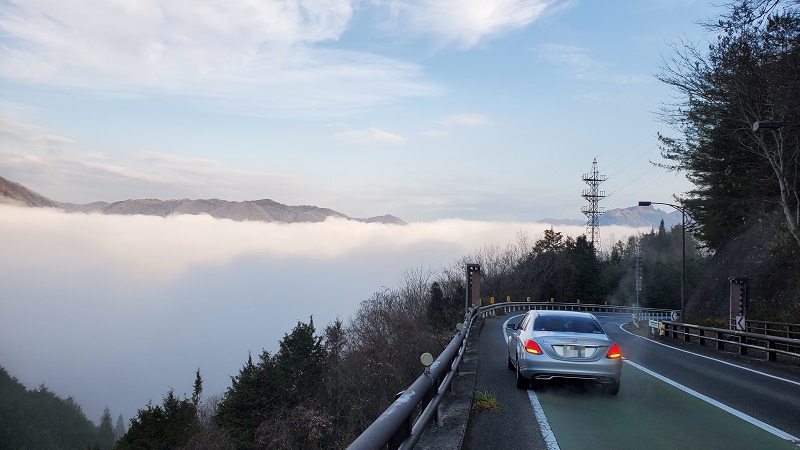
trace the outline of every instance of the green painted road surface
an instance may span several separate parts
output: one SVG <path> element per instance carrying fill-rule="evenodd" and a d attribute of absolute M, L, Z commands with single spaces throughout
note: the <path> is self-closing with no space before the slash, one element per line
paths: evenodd
<path fill-rule="evenodd" d="M 603 393 L 599 386 L 570 380 L 555 380 L 544 383 L 529 393 L 537 396 L 560 450 L 609 449 L 698 449 L 798 450 L 800 447 L 720 408 L 681 390 L 625 362 L 623 366 L 620 394 L 614 396 Z M 511 331 L 504 330 L 507 337 Z"/>
<path fill-rule="evenodd" d="M 696 449 L 799 449 L 795 445 L 725 411 L 693 396 L 625 363 L 623 367 L 622 386 L 618 395 L 612 396 L 605 394 L 595 386 L 572 383 L 550 383 L 536 393 L 561 450 L 584 449 L 634 449 L 655 448 Z"/>

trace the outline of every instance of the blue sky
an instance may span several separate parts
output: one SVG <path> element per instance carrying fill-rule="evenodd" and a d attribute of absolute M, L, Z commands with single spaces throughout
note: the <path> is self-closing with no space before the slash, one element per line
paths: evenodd
<path fill-rule="evenodd" d="M 683 37 L 701 43 L 704 31 L 695 23 L 718 13 L 707 2 L 670 0 L 648 1 L 417 1 L 243 2 L 125 2 L 28 0 L 5 1 L 0 16 L 0 174 L 56 200 L 82 203 L 137 198 L 221 198 L 231 200 L 270 198 L 286 204 L 314 204 L 360 217 L 391 213 L 412 222 L 449 218 L 528 221 L 547 217 L 580 218 L 582 174 L 590 170 L 593 157 L 609 179 L 601 188 L 611 195 L 602 205 L 610 208 L 631 206 L 639 200 L 666 201 L 690 188 L 683 177 L 652 167 L 648 160 L 660 161 L 655 133 L 674 133 L 653 114 L 672 93 L 654 78 L 661 53 L 669 53 L 667 44 Z"/>

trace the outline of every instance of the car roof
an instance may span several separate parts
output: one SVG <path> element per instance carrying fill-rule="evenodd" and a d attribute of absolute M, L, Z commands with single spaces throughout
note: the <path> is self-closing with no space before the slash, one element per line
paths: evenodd
<path fill-rule="evenodd" d="M 548 316 L 552 315 L 565 316 L 588 317 L 595 318 L 595 316 L 589 312 L 573 311 L 548 310 L 538 310 L 533 313 L 539 316 Z"/>

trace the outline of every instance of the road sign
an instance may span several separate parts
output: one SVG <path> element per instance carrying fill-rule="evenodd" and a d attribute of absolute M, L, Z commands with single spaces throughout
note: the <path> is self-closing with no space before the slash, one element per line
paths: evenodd
<path fill-rule="evenodd" d="M 676 311 L 672 311 L 671 314 L 671 321 L 677 321 L 678 319 L 679 313 Z"/>
<path fill-rule="evenodd" d="M 745 316 L 737 315 L 735 318 L 735 322 L 736 330 L 741 331 L 745 331 Z"/>

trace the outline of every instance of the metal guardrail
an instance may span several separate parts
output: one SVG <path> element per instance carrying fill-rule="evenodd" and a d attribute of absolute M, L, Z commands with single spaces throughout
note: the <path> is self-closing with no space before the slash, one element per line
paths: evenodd
<path fill-rule="evenodd" d="M 755 333 L 773 336 L 779 336 L 794 339 L 800 339 L 800 324 L 755 320 L 745 319 L 745 331 Z M 735 323 L 734 319 L 730 319 L 730 324 L 731 329 L 735 329 Z"/>
<path fill-rule="evenodd" d="M 664 324 L 666 334 L 675 338 L 682 336 L 686 343 L 697 337 L 699 345 L 706 345 L 706 340 L 715 341 L 718 349 L 724 349 L 725 344 L 738 346 L 740 353 L 747 354 L 747 349 L 751 348 L 767 352 L 769 361 L 776 361 L 777 353 L 800 358 L 800 339 L 769 335 L 770 331 L 782 331 L 768 326 L 789 326 L 784 333 L 797 334 L 792 327 L 800 327 L 794 324 L 781 324 L 773 322 L 748 321 L 751 330 L 763 333 L 722 329 L 682 323 L 672 320 L 680 313 L 675 310 L 606 305 L 554 302 L 513 302 L 507 301 L 482 306 L 471 311 L 462 327 L 435 361 L 411 386 L 401 393 L 395 402 L 380 416 L 349 446 L 347 450 L 375 450 L 387 447 L 391 450 L 413 448 L 419 440 L 427 425 L 434 419 L 438 420 L 438 407 L 443 397 L 449 390 L 452 379 L 456 375 L 464 353 L 473 321 L 478 317 L 484 318 L 493 316 L 500 312 L 506 313 L 533 310 L 562 310 L 630 314 L 640 322 L 654 320 Z M 418 408 L 425 408 L 412 424 L 413 417 Z M 705 333 L 716 333 L 714 337 Z M 762 342 L 761 346 L 753 342 Z"/>
<path fill-rule="evenodd" d="M 429 422 L 438 416 L 438 406 L 444 396 L 449 390 L 451 381 L 457 372 L 465 350 L 472 324 L 477 315 L 477 310 L 473 310 L 461 328 L 445 349 L 424 373 L 395 400 L 384 413 L 380 416 L 354 441 L 348 446 L 348 450 L 370 450 L 383 448 L 388 444 L 388 449 L 409 449 L 415 446 Z M 412 418 L 418 406 L 424 409 L 412 426 Z"/>
<path fill-rule="evenodd" d="M 471 311 L 462 328 L 426 372 L 424 373 L 410 386 L 354 441 L 348 446 L 348 450 L 377 450 L 387 447 L 391 450 L 413 448 L 419 440 L 426 427 L 438 414 L 438 407 L 443 397 L 449 390 L 452 379 L 456 375 L 465 351 L 473 321 L 478 317 L 487 317 L 495 315 L 498 311 L 509 312 L 536 309 L 569 310 L 595 312 L 616 312 L 663 318 L 671 317 L 676 311 L 659 309 L 626 307 L 622 306 L 546 302 L 505 302 L 480 307 Z M 424 408 L 412 425 L 413 416 L 418 407 Z"/>
<path fill-rule="evenodd" d="M 485 318 L 496 314 L 497 310 L 506 313 L 518 311 L 539 310 L 559 310 L 593 312 L 614 313 L 626 313 L 636 317 L 638 321 L 657 320 L 665 320 L 679 317 L 679 311 L 675 310 L 651 308 L 634 307 L 615 305 L 584 304 L 578 303 L 547 302 L 500 302 L 484 306 L 478 309 L 480 315 Z"/>
<path fill-rule="evenodd" d="M 682 336 L 685 342 L 692 342 L 693 337 L 697 339 L 699 345 L 706 345 L 707 340 L 716 342 L 716 349 L 724 350 L 726 344 L 738 347 L 740 354 L 746 355 L 748 348 L 766 352 L 768 361 L 776 361 L 779 354 L 795 357 L 800 357 L 800 339 L 794 339 L 744 331 L 715 328 L 670 321 L 662 321 L 666 335 L 675 338 Z M 715 333 L 713 338 L 705 333 Z"/>

